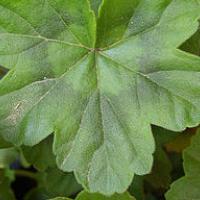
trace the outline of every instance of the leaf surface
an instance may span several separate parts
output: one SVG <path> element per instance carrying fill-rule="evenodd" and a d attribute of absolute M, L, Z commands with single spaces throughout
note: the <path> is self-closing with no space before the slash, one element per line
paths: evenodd
<path fill-rule="evenodd" d="M 32 146 L 39 143 L 53 132 L 54 140 L 53 150 L 56 155 L 58 167 L 64 171 L 74 171 L 77 179 L 87 190 L 110 195 L 116 192 L 121 193 L 125 191 L 133 179 L 134 174 L 142 175 L 150 172 L 153 160 L 152 156 L 155 147 L 150 125 L 154 124 L 175 131 L 179 131 L 192 126 L 196 126 L 200 121 L 200 58 L 176 49 L 197 30 L 198 25 L 197 21 L 200 16 L 200 4 L 198 0 L 150 1 L 117 0 L 117 4 L 110 0 L 104 0 L 97 20 L 87 0 L 32 0 L 27 4 L 25 0 L 19 0 L 15 2 L 8 0 L 1 0 L 0 5 L 0 64 L 11 70 L 7 74 L 0 82 L 0 104 L 5 106 L 0 107 L 0 132 L 4 139 L 17 145 L 23 144 Z M 144 20 L 144 25 L 131 29 L 132 19 L 136 19 L 134 23 L 140 23 L 139 19 Z M 149 25 L 148 17 L 152 12 L 156 12 Z M 144 17 L 142 11 L 148 6 L 148 11 Z M 109 12 L 113 5 L 113 12 Z"/>

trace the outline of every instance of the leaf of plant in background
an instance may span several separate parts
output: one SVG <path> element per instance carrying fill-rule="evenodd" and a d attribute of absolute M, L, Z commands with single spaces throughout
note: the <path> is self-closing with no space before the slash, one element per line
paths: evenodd
<path fill-rule="evenodd" d="M 136 199 L 141 200 L 145 200 L 146 197 L 145 192 L 144 184 L 145 176 L 135 176 L 130 186 L 128 192 L 129 190 L 130 194 L 134 195 Z"/>
<path fill-rule="evenodd" d="M 63 196 L 71 196 L 75 195 L 79 192 L 80 192 L 82 188 L 81 187 L 76 181 L 76 180 L 73 174 L 69 173 L 64 173 L 61 171 L 57 169 L 55 169 L 51 168 L 53 169 L 48 169 L 43 175 L 44 177 L 41 185 L 42 187 L 43 185 L 47 192 L 46 192 L 50 197 Z M 58 186 L 59 184 L 59 187 L 55 187 L 56 185 Z"/>
<path fill-rule="evenodd" d="M 11 163 L 13 163 L 18 157 L 19 159 L 19 152 L 14 148 L 7 148 L 5 149 L 0 149 L 0 168 L 5 168 L 9 167 Z"/>
<path fill-rule="evenodd" d="M 165 145 L 166 150 L 169 152 L 183 153 L 181 152 L 190 145 L 192 136 L 196 133 L 196 128 L 192 128 L 194 129 L 189 129 L 182 132 L 182 134 L 179 134 L 176 138 L 175 136 L 174 140 L 170 141 L 166 144 Z"/>
<path fill-rule="evenodd" d="M 177 134 L 178 133 L 171 132 L 160 128 L 154 127 L 154 129 L 153 130 L 156 141 L 156 146 L 157 148 L 154 155 L 154 164 L 151 173 L 145 176 L 145 181 L 155 189 L 160 190 L 167 190 L 171 182 L 171 177 L 172 165 L 170 160 L 168 156 L 164 150 L 164 144 L 173 139 Z M 162 135 L 165 134 L 165 136 Z"/>
<path fill-rule="evenodd" d="M 110 197 L 108 197 L 98 194 L 91 194 L 84 191 L 80 193 L 75 200 L 135 200 L 135 198 L 131 196 L 127 193 L 121 194 L 116 194 Z M 56 198 L 50 200 L 69 200 L 71 199 L 60 197 Z"/>
<path fill-rule="evenodd" d="M 22 149 L 24 155 L 27 162 L 33 165 L 36 169 L 40 171 L 44 171 L 49 168 L 54 167 L 56 167 L 55 156 L 53 155 L 52 148 L 52 141 L 53 141 L 52 137 L 49 137 L 47 138 L 38 144 L 33 147 L 23 146 Z"/>
<path fill-rule="evenodd" d="M 78 181 L 85 188 L 91 192 L 99 192 L 107 195 L 124 192 L 132 181 L 134 174 L 143 175 L 151 171 L 155 146 L 151 130 L 151 124 L 175 131 L 181 131 L 187 127 L 197 126 L 200 121 L 200 57 L 178 50 L 179 46 L 197 31 L 200 14 L 200 0 L 157 0 L 153 1 L 141 0 L 103 0 L 97 18 L 87 0 L 32 0 L 28 2 L 24 0 L 15 1 L 9 0 L 1 0 L 0 5 L 0 64 L 10 70 L 0 82 L 0 113 L 0 134 L 7 141 L 17 145 L 25 145 L 32 146 L 37 145 L 54 132 L 53 149 L 59 168 L 69 172 L 74 171 Z M 94 6 L 99 6 L 96 1 Z M 116 12 L 110 12 L 112 8 Z"/>
<path fill-rule="evenodd" d="M 76 200 L 94 200 L 92 199 L 99 200 L 135 200 L 135 198 L 131 196 L 127 193 L 121 194 L 116 194 L 110 197 L 108 197 L 98 194 L 91 194 L 86 192 L 82 192 L 77 196 Z"/>
<path fill-rule="evenodd" d="M 13 147 L 12 143 L 8 142 L 4 139 L 2 139 L 4 138 L 0 136 L 0 149 L 8 148 Z"/>
<path fill-rule="evenodd" d="M 0 67 L 0 79 L 4 77 L 2 76 L 6 76 L 5 75 L 8 71 L 9 70 L 1 66 Z"/>
<path fill-rule="evenodd" d="M 183 49 L 185 51 L 192 53 L 196 55 L 200 56 L 200 26 L 199 24 L 199 28 L 197 32 L 188 40 L 179 48 Z"/>
<path fill-rule="evenodd" d="M 74 196 L 82 190 L 82 186 L 78 184 L 73 174 L 71 173 L 65 173 L 56 168 L 49 168 L 44 171 L 38 172 L 33 175 L 35 175 L 35 179 L 37 182 L 37 187 L 34 188 L 27 193 L 25 197 L 25 200 L 45 200 L 59 196 Z"/>
<path fill-rule="evenodd" d="M 58 198 L 50 199 L 51 200 L 73 200 L 68 198 L 62 197 L 56 197 Z"/>
<path fill-rule="evenodd" d="M 197 132 L 197 134 L 193 137 L 192 141 L 191 146 L 186 149 L 183 154 L 185 176 L 180 179 L 176 181 L 171 185 L 171 189 L 166 193 L 166 198 L 167 200 L 171 200 L 196 199 L 200 199 L 200 190 L 199 192 L 200 184 L 200 159 L 199 161 L 200 155 L 200 128 Z"/>
<path fill-rule="evenodd" d="M 154 154 L 154 162 L 153 167 L 150 174 L 143 176 L 138 176 L 134 178 L 132 183 L 129 189 L 130 193 L 134 195 L 138 200 L 149 200 L 155 193 L 160 199 L 162 195 L 167 189 L 168 189 L 172 180 L 172 163 L 169 156 L 165 150 L 164 145 L 172 141 L 177 137 L 182 135 L 182 133 L 177 133 L 158 127 L 153 126 L 152 128 L 156 143 L 156 150 Z"/>
<path fill-rule="evenodd" d="M 26 197 L 25 195 L 24 200 L 46 200 L 50 198 L 46 192 L 47 191 L 43 188 L 35 188 L 31 190 L 26 194 Z"/>
<path fill-rule="evenodd" d="M 15 173 L 11 171 L 8 169 L 1 169 L 0 172 L 0 200 L 15 200 L 14 194 L 10 187 L 11 183 L 12 182 L 14 178 L 14 174 L 12 173 Z"/>

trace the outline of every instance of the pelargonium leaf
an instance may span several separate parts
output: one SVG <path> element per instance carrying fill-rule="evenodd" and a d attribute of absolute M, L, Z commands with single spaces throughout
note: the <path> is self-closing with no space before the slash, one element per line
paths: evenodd
<path fill-rule="evenodd" d="M 12 143 L 7 142 L 1 135 L 0 138 L 0 149 L 9 148 L 13 146 Z"/>
<path fill-rule="evenodd" d="M 12 191 L 11 186 L 11 182 L 13 181 L 12 178 L 14 177 L 10 177 L 10 173 L 12 174 L 11 176 L 13 176 L 14 176 L 12 171 L 9 171 L 9 169 L 4 169 L 2 170 L 1 168 L 0 173 L 0 199 L 3 200 L 9 199 L 10 200 L 15 200 L 14 192 Z"/>
<path fill-rule="evenodd" d="M 154 163 L 152 168 L 151 173 L 144 176 L 135 176 L 131 185 L 129 188 L 130 193 L 134 195 L 136 199 L 142 200 L 146 199 L 148 200 L 151 198 L 147 195 L 150 193 L 153 194 L 159 191 L 165 190 L 169 188 L 171 182 L 172 172 L 172 163 L 165 151 L 164 148 L 165 144 L 168 143 L 178 136 L 182 135 L 182 133 L 174 132 L 158 127 L 153 126 L 152 129 L 154 136 L 156 144 L 156 150 L 154 153 Z"/>
<path fill-rule="evenodd" d="M 166 199 L 169 200 L 173 200 L 194 199 L 200 199 L 200 195 L 199 191 L 200 185 L 200 175 L 199 177 L 200 169 L 200 159 L 199 161 L 200 155 L 200 130 L 198 130 L 196 135 L 193 137 L 191 145 L 187 148 L 185 150 L 183 154 L 184 166 L 185 176 L 176 181 L 172 184 L 170 189 L 166 194 Z"/>
<path fill-rule="evenodd" d="M 152 187 L 152 188 L 160 190 L 163 189 L 167 189 L 169 186 L 171 182 L 172 163 L 171 162 L 168 156 L 164 150 L 164 144 L 165 144 L 169 141 L 173 140 L 177 135 L 180 135 L 180 133 L 177 133 L 173 132 L 157 127 L 153 127 L 153 131 L 156 143 L 156 150 L 154 154 L 154 164 L 150 174 L 147 175 L 142 178 Z"/>
<path fill-rule="evenodd" d="M 101 195 L 102 194 L 94 194 L 88 193 L 84 191 L 82 192 L 77 196 L 75 200 L 135 200 L 135 198 L 131 196 L 127 193 L 121 194 L 116 194 L 112 196 L 109 197 Z M 70 199 L 62 197 L 59 197 L 55 198 L 50 200 L 70 200 Z"/>
<path fill-rule="evenodd" d="M 15 148 L 13 147 L 14 148 L 10 148 L 0 149 L 0 168 L 7 168 L 8 166 L 8 169 L 10 165 L 18 158 L 19 158 L 19 154 Z"/>
<path fill-rule="evenodd" d="M 51 198 L 60 197 L 65 196 L 63 197 L 73 196 L 82 190 L 81 185 L 78 184 L 73 174 L 71 173 L 65 173 L 60 170 L 57 168 L 48 168 L 47 170 L 43 171 L 41 171 L 35 174 L 35 177 L 37 181 L 37 187 L 33 188 L 26 194 L 25 199 L 26 200 L 46 200 Z"/>
<path fill-rule="evenodd" d="M 92 199 L 99 200 L 135 200 L 135 198 L 129 195 L 127 192 L 123 194 L 116 194 L 112 196 L 108 197 L 104 196 L 100 194 L 91 194 L 84 191 L 82 192 L 77 196 L 76 200 L 94 200 Z"/>
<path fill-rule="evenodd" d="M 26 160 L 28 163 L 33 165 L 36 169 L 40 171 L 44 171 L 49 168 L 54 167 L 56 166 L 55 157 L 53 154 L 52 149 L 52 137 L 49 137 L 47 138 L 38 144 L 34 146 L 35 147 L 24 146 L 21 148 L 24 156 Z"/>
<path fill-rule="evenodd" d="M 25 195 L 24 200 L 46 200 L 50 198 L 46 193 L 45 189 L 43 188 L 34 188 L 31 190 Z"/>
<path fill-rule="evenodd" d="M 53 199 L 48 199 L 51 200 L 73 200 L 65 197 L 57 197 Z"/>
<path fill-rule="evenodd" d="M 106 47 L 114 43 L 119 41 L 123 36 L 127 28 L 127 26 L 139 2 L 139 0 L 123 0 L 125 1 L 119 0 L 105 0 L 102 5 L 100 10 L 99 11 L 99 16 L 97 22 L 97 37 L 96 46 L 99 48 Z M 113 12 L 110 11 L 113 10 Z"/>
<path fill-rule="evenodd" d="M 87 0 L 30 0 L 28 4 L 26 0 L 1 0 L 0 5 L 0 64 L 10 70 L 0 82 L 0 104 L 5 106 L 0 107 L 0 132 L 3 138 L 17 145 L 36 145 L 52 133 L 54 133 L 54 150 L 59 168 L 65 171 L 74 171 L 79 182 L 89 191 L 110 195 L 116 192 L 121 193 L 125 191 L 132 180 L 134 174 L 142 175 L 150 172 L 153 160 L 152 156 L 155 147 L 150 125 L 154 124 L 175 131 L 179 131 L 192 126 L 196 126 L 200 121 L 200 58 L 176 49 L 197 30 L 200 6 L 199 0 L 187 0 L 157 1 L 150 3 L 146 0 L 137 1 L 129 0 L 118 0 L 115 6 L 116 1 L 104 0 L 97 20 Z M 148 23 L 148 17 L 151 12 L 155 12 L 152 23 Z M 130 24 L 140 23 L 139 18 L 145 25 L 134 28 Z M 148 6 L 148 11 L 145 16 L 142 11 Z M 109 12 L 113 5 L 116 12 Z"/>
<path fill-rule="evenodd" d="M 69 173 L 63 173 L 61 170 L 51 168 L 47 170 L 42 174 L 41 174 L 43 177 L 43 182 L 41 182 L 41 185 L 46 189 L 46 193 L 51 197 L 62 196 L 71 196 L 77 194 L 82 189 L 80 185 L 77 183 L 75 178 L 73 174 Z M 57 185 L 59 185 L 59 187 L 54 187 Z"/>
<path fill-rule="evenodd" d="M 200 25 L 199 23 L 199 27 L 196 33 L 190 38 L 182 45 L 181 46 L 180 48 L 183 50 L 194 54 L 200 56 Z"/>

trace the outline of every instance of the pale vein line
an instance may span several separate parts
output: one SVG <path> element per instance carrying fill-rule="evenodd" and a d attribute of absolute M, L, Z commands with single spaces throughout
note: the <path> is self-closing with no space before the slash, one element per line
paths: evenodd
<path fill-rule="evenodd" d="M 23 34 L 11 33 L 0 33 L 0 37 L 2 35 L 6 35 L 4 36 L 8 35 L 8 36 L 10 35 L 16 37 L 23 37 L 33 39 L 41 39 L 47 42 L 53 42 L 63 44 L 70 46 L 72 46 L 84 48 L 90 50 L 91 50 L 91 49 L 87 47 L 80 44 L 72 43 L 61 40 L 47 38 L 39 35 L 40 36 L 32 35 Z"/>
<path fill-rule="evenodd" d="M 139 72 L 135 72 L 129 68 L 128 68 L 120 63 L 119 63 L 108 56 L 104 55 L 106 54 L 101 53 L 101 55 L 112 61 L 128 70 L 136 74 L 141 76 L 155 84 L 160 88 L 162 88 L 169 92 L 170 93 L 174 96 L 176 96 L 187 102 L 193 106 L 195 107 L 197 106 L 193 104 L 193 103 L 181 96 L 173 93 L 173 92 L 166 88 L 160 85 L 155 81 L 151 79 L 148 75 L 152 74 L 151 73 L 147 74 L 144 74 L 138 71 Z M 173 69 L 172 71 L 174 71 Z"/>
<path fill-rule="evenodd" d="M 155 84 L 156 85 L 160 88 L 164 89 L 165 90 L 173 96 L 175 96 L 185 101 L 190 104 L 194 107 L 196 108 L 196 105 L 191 102 L 187 99 L 182 96 L 181 96 L 177 94 L 175 94 L 170 90 L 165 87 L 160 85 L 155 81 L 148 76 L 142 73 L 138 72 L 138 75 L 142 76 L 144 78 L 150 82 Z"/>
<path fill-rule="evenodd" d="M 25 21 L 35 32 L 35 34 L 36 32 L 39 36 L 40 34 L 36 29 L 28 20 L 18 13 L 15 12 L 9 8 L 4 5 L 1 5 L 0 3 L 0 5 L 2 8 L 7 10 L 14 14 L 14 15 L 19 17 Z"/>
<path fill-rule="evenodd" d="M 128 67 L 127 67 L 121 63 L 120 63 L 117 61 L 113 59 L 109 56 L 102 52 L 99 52 L 99 54 L 111 61 L 116 64 L 131 72 L 136 74 L 137 72 Z"/>
<path fill-rule="evenodd" d="M 157 28 L 158 28 L 163 25 L 164 26 L 165 26 L 170 23 L 176 21 L 174 20 L 178 20 L 175 18 L 168 20 L 165 21 L 165 24 L 162 24 L 161 21 L 164 14 L 170 5 L 170 3 L 163 12 L 161 16 L 160 17 L 159 21 L 150 27 L 141 31 L 140 31 L 137 33 L 133 35 L 131 35 L 128 37 L 124 37 L 120 40 L 104 48 L 101 49 L 103 50 L 107 50 L 112 48 L 118 45 L 137 37 L 140 35 L 147 33 L 148 33 L 155 30 Z M 184 14 L 177 16 L 180 17 L 180 18 L 185 15 L 190 14 L 190 12 L 185 12 L 187 13 L 182 13 Z M 198 16 L 194 21 L 198 21 L 198 17 L 199 18 Z"/>
<path fill-rule="evenodd" d="M 60 13 L 54 8 L 53 7 L 49 2 L 50 1 L 46 0 L 44 1 L 48 3 L 48 4 L 52 9 L 55 13 L 60 19 L 66 27 L 67 29 L 68 27 L 68 30 L 73 36 L 76 41 L 82 46 L 84 46 L 73 32 L 72 32 L 67 24 L 61 15 L 62 14 L 58 14 Z"/>
<path fill-rule="evenodd" d="M 93 96 L 95 92 L 95 90 L 88 98 L 87 102 L 86 103 L 85 108 L 84 108 L 80 118 L 81 119 L 81 123 L 80 121 L 78 128 L 76 130 L 76 134 L 71 141 L 72 143 L 71 147 L 68 153 L 67 154 L 67 155 L 62 162 L 62 166 L 64 167 L 65 163 L 66 163 L 68 158 L 69 158 L 71 154 L 75 144 L 78 136 L 79 136 L 78 132 L 80 131 L 83 121 L 83 119 L 85 115 L 91 99 Z"/>

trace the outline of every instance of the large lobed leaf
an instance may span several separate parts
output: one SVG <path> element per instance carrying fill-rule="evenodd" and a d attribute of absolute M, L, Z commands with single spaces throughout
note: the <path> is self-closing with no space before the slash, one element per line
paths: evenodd
<path fill-rule="evenodd" d="M 57 165 L 64 171 L 74 171 L 79 182 L 88 190 L 92 192 L 99 192 L 109 195 L 115 192 L 121 193 L 126 190 L 132 179 L 134 174 L 142 175 L 150 172 L 153 160 L 152 156 L 155 147 L 150 125 L 152 124 L 176 131 L 182 130 L 186 127 L 196 126 L 200 121 L 200 58 L 177 49 L 180 45 L 196 31 L 198 26 L 197 20 L 200 16 L 200 0 L 103 0 L 97 19 L 90 7 L 88 0 L 18 0 L 14 2 L 10 0 L 0 0 L 0 64 L 5 67 L 11 69 L 8 73 L 0 82 L 0 118 L 0 133 L 4 139 L 16 145 L 36 145 L 49 135 L 54 132 L 54 152 L 57 158 Z M 94 6 L 100 5 L 96 2 L 92 1 Z"/>
<path fill-rule="evenodd" d="M 186 148 L 183 154 L 184 166 L 185 176 L 176 181 L 172 184 L 170 189 L 166 194 L 166 199 L 169 200 L 173 200 L 200 199 L 200 194 L 199 190 L 200 186 L 200 159 L 199 161 L 200 155 L 200 129 L 199 129 L 196 134 L 193 138 L 191 144 L 188 148 Z"/>

